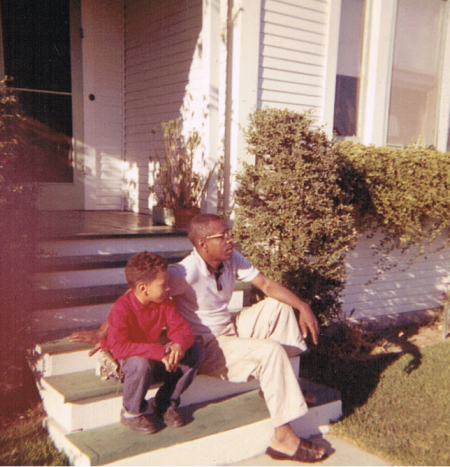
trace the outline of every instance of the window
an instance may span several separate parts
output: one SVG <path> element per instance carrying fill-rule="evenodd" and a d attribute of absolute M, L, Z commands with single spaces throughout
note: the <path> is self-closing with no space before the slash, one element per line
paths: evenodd
<path fill-rule="evenodd" d="M 335 99 L 334 122 L 333 128 L 338 136 L 356 136 L 358 133 L 358 113 L 360 86 L 362 53 L 364 25 L 365 0 L 342 0 L 339 39 Z"/>
<path fill-rule="evenodd" d="M 44 149 L 47 155 L 44 167 L 35 167 L 35 181 L 46 182 L 73 182 L 73 170 L 71 162 L 72 116 L 69 5 L 69 0 L 47 0 L 43 2 L 32 0 L 1 0 L 1 9 L 3 49 L 3 72 L 14 80 L 9 85 L 16 89 L 24 112 L 29 118 L 30 125 L 29 133 L 37 145 Z"/>
<path fill-rule="evenodd" d="M 441 57 L 442 51 L 444 18 L 446 3 L 441 0 L 399 0 L 398 5 L 396 25 L 389 114 L 387 143 L 391 145 L 409 145 L 417 143 L 423 146 L 436 145 L 439 91 L 441 76 Z"/>

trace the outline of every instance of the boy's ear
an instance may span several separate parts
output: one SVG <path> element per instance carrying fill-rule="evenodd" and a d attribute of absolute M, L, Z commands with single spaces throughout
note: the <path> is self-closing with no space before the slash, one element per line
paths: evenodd
<path fill-rule="evenodd" d="M 146 284 L 144 283 L 138 283 L 136 289 L 137 287 L 137 290 L 141 293 L 145 293 L 146 291 Z"/>

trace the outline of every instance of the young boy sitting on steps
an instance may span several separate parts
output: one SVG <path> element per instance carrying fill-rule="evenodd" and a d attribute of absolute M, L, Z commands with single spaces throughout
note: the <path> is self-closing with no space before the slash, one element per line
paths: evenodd
<path fill-rule="evenodd" d="M 107 348 L 121 364 L 121 371 L 124 377 L 123 388 L 123 407 L 121 413 L 121 423 L 136 432 L 150 434 L 156 432 L 156 427 L 145 413 L 149 407 L 145 397 L 154 377 L 155 373 L 163 373 L 163 384 L 156 394 L 154 405 L 154 415 L 161 417 L 168 426 L 182 426 L 184 421 L 176 409 L 180 402 L 180 396 L 191 383 L 202 361 L 202 348 L 194 339 L 190 328 L 176 310 L 173 302 L 169 297 L 168 272 L 168 261 L 153 253 L 143 252 L 131 257 L 125 269 L 126 279 L 130 289 L 116 301 L 108 317 L 108 332 L 102 347 Z M 160 340 L 164 328 L 167 332 L 168 343 L 163 345 Z"/>

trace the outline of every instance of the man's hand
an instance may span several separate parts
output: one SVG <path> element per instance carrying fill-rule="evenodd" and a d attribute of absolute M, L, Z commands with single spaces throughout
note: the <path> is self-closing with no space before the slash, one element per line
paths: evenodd
<path fill-rule="evenodd" d="M 91 356 L 95 354 L 101 347 L 101 343 L 102 339 L 106 338 L 107 332 L 108 324 L 107 320 L 102 323 L 99 329 L 93 330 L 79 331 L 71 334 L 68 339 L 73 342 L 79 342 L 93 344 L 93 348 L 90 350 L 88 355 Z"/>
<path fill-rule="evenodd" d="M 173 372 L 177 370 L 179 365 L 179 361 L 184 357 L 184 353 L 181 346 L 178 344 L 169 342 L 166 346 L 166 354 L 161 361 L 165 364 L 167 372 Z"/>
<path fill-rule="evenodd" d="M 294 294 L 284 286 L 268 278 L 261 273 L 260 273 L 250 282 L 255 286 L 262 290 L 268 297 L 274 298 L 281 302 L 286 304 L 299 311 L 299 325 L 301 334 L 305 339 L 310 332 L 314 345 L 318 343 L 320 329 L 319 328 L 319 324 L 309 305 L 301 300 Z"/>
<path fill-rule="evenodd" d="M 306 338 L 309 332 L 313 341 L 316 346 L 319 338 L 320 329 L 318 321 L 311 309 L 309 305 L 303 302 L 301 308 L 299 308 L 299 325 L 303 338 Z"/>

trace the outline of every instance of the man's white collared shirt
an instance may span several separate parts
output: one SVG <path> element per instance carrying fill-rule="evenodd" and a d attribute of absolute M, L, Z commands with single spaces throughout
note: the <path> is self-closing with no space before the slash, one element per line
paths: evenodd
<path fill-rule="evenodd" d="M 235 281 L 251 282 L 260 272 L 242 255 L 234 250 L 230 259 L 223 262 L 223 271 L 219 278 L 220 284 L 219 288 L 213 272 L 208 269 L 207 265 L 195 249 L 192 253 L 180 262 L 169 266 L 170 282 L 170 294 L 175 302 L 178 311 L 187 321 L 195 335 L 201 335 L 207 333 L 217 335 L 231 322 L 231 316 L 228 306 L 234 290 Z"/>

